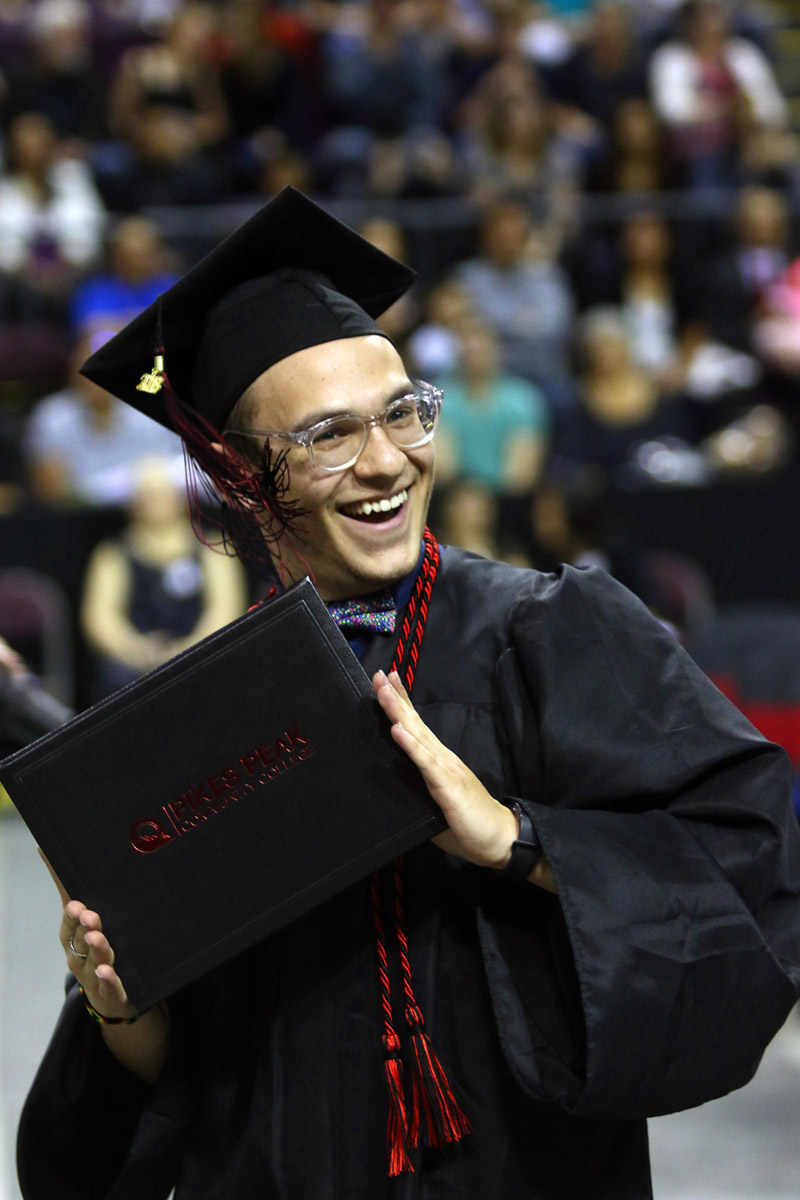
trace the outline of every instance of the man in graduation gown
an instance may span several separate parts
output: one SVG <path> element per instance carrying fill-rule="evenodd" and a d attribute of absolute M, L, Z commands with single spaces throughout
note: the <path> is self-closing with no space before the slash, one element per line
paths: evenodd
<path fill-rule="evenodd" d="M 789 803 L 786 759 L 724 699 L 638 601 L 601 571 L 566 568 L 552 575 L 519 570 L 438 545 L 425 529 L 440 394 L 408 377 L 396 349 L 373 322 L 413 278 L 298 194 L 287 189 L 90 360 L 87 375 L 180 432 L 235 514 L 258 532 L 283 585 L 310 572 L 369 674 L 396 741 L 417 765 L 449 828 L 398 863 L 342 893 L 143 1015 L 129 1003 L 98 914 L 66 895 L 60 936 L 72 977 L 64 1010 L 22 1115 L 18 1168 L 25 1200 L 163 1200 L 174 1186 L 176 1200 L 492 1200 L 646 1200 L 651 1194 L 645 1117 L 703 1103 L 747 1082 L 796 999 L 800 978 L 800 841 Z"/>

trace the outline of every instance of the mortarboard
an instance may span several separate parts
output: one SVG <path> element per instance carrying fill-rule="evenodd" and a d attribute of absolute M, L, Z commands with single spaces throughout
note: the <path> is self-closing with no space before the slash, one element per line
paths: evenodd
<path fill-rule="evenodd" d="M 173 428 L 169 406 L 156 378 L 153 391 L 140 390 L 140 381 L 153 370 L 154 355 L 163 354 L 163 366 L 175 395 L 219 431 L 238 398 L 265 369 L 300 349 L 343 338 L 382 332 L 374 320 L 412 286 L 416 272 L 384 253 L 293 188 L 287 187 L 215 248 L 82 365 L 81 374 L 159 422 Z"/>

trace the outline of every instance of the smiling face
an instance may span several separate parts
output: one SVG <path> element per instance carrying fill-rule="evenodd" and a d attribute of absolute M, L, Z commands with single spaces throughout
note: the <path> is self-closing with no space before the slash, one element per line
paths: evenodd
<path fill-rule="evenodd" d="M 311 571 L 320 594 L 327 602 L 366 594 L 393 583 L 412 570 L 417 561 L 433 483 L 434 457 L 432 442 L 412 450 L 401 450 L 391 442 L 383 426 L 373 426 L 357 463 L 342 471 L 329 474 L 315 466 L 305 448 L 276 440 L 275 449 L 288 449 L 289 485 L 285 500 L 294 501 L 305 511 L 292 535 L 281 538 L 280 559 L 290 578 L 296 580 Z M 372 416 L 381 412 L 390 401 L 414 390 L 397 352 L 386 338 L 375 335 L 329 342 L 297 352 L 273 365 L 251 385 L 247 395 L 254 403 L 248 424 L 258 428 L 296 432 L 325 418 L 340 415 Z"/>

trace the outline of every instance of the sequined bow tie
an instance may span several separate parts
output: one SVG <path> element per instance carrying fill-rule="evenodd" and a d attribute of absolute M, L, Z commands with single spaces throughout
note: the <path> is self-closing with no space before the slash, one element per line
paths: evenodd
<path fill-rule="evenodd" d="M 366 629 L 385 634 L 394 633 L 396 618 L 395 602 L 390 592 L 386 591 L 376 595 L 348 600 L 341 603 L 328 605 L 329 612 L 339 627 L 343 629 Z"/>

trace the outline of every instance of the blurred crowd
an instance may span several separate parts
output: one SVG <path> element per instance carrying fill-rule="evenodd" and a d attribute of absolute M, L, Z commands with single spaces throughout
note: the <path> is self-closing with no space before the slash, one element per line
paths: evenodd
<path fill-rule="evenodd" d="M 190 262 L 176 226 L 203 228 L 205 213 L 229 228 L 288 183 L 312 195 L 384 249 L 421 268 L 419 283 L 383 320 L 415 374 L 445 388 L 435 520 L 440 537 L 519 562 L 601 561 L 678 624 L 704 595 L 701 575 L 684 587 L 683 610 L 669 610 L 665 589 L 676 587 L 676 570 L 623 544 L 611 531 L 606 498 L 616 488 L 711 485 L 726 474 L 767 476 L 796 471 L 800 460 L 800 148 L 776 55 L 776 37 L 797 14 L 791 5 L 694 0 L 5 0 L 0 9 L 0 508 L 136 506 L 143 458 L 177 463 L 178 442 L 82 379 L 76 370 L 90 348 L 153 300 Z"/>

